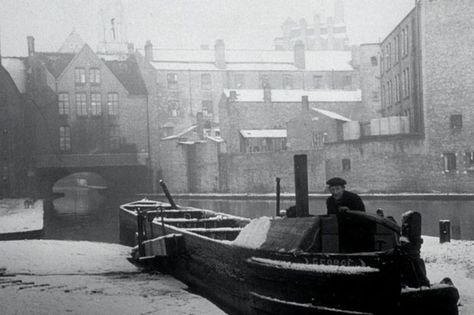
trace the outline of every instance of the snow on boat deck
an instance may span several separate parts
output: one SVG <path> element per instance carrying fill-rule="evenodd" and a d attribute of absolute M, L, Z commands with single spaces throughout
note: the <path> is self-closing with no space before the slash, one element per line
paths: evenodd
<path fill-rule="evenodd" d="M 35 231 L 39 231 L 43 229 L 43 204 L 42 200 L 35 201 L 31 208 L 25 208 L 25 199 L 0 199 L 0 234 L 14 233 Z"/>

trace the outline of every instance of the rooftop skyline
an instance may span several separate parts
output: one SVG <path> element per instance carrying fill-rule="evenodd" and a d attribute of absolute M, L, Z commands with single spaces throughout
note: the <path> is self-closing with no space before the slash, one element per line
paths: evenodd
<path fill-rule="evenodd" d="M 297 5 L 283 0 L 263 0 L 258 2 L 249 0 L 234 1 L 228 0 L 203 0 L 199 1 L 185 0 L 142 0 L 138 1 L 122 0 L 125 18 L 127 39 L 135 44 L 135 48 L 142 48 L 148 39 L 152 41 L 155 48 L 177 48 L 187 49 L 198 48 L 203 44 L 212 47 L 216 39 L 223 39 L 228 49 L 273 49 L 273 39 L 281 35 L 281 25 L 288 17 L 296 21 L 305 18 L 311 27 L 314 14 L 329 15 L 333 7 L 332 0 L 316 1 L 300 0 Z M 102 29 L 99 12 L 101 8 L 109 8 L 117 4 L 118 0 L 47 0 L 2 0 L 2 9 L 0 13 L 0 28 L 1 52 L 3 56 L 27 56 L 26 36 L 31 35 L 35 37 L 37 51 L 57 51 L 73 29 L 95 50 L 102 39 Z M 350 44 L 377 42 L 383 39 L 414 6 L 414 0 L 362 0 L 358 1 L 346 0 L 344 10 L 345 19 Z"/>

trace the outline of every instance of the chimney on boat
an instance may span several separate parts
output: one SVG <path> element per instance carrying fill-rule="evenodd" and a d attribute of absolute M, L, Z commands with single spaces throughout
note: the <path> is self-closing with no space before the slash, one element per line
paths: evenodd
<path fill-rule="evenodd" d="M 304 217 L 309 216 L 308 197 L 308 186 L 307 163 L 307 155 L 295 155 L 294 158 L 295 187 L 296 211 L 296 217 Z"/>
<path fill-rule="evenodd" d="M 35 38 L 32 36 L 27 36 L 27 42 L 28 52 L 28 56 L 30 56 L 34 55 L 35 51 Z"/>

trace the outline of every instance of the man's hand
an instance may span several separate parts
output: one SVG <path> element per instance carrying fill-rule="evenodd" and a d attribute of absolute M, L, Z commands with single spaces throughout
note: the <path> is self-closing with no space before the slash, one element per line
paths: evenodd
<path fill-rule="evenodd" d="M 338 209 L 339 212 L 346 212 L 350 210 L 348 207 L 344 206 L 340 206 Z"/>

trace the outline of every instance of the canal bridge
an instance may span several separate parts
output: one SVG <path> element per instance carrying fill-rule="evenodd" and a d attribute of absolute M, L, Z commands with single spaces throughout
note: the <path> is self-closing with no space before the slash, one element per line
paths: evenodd
<path fill-rule="evenodd" d="M 148 153 L 105 153 L 103 154 L 74 154 L 52 155 L 41 155 L 36 157 L 35 162 L 35 170 L 33 178 L 36 193 L 37 191 L 41 197 L 49 196 L 53 194 L 52 188 L 58 180 L 71 174 L 82 172 L 88 172 L 95 173 L 104 178 L 110 191 L 119 192 L 123 191 L 132 192 L 145 192 L 151 190 L 151 177 L 152 173 L 149 169 L 148 164 Z"/>

